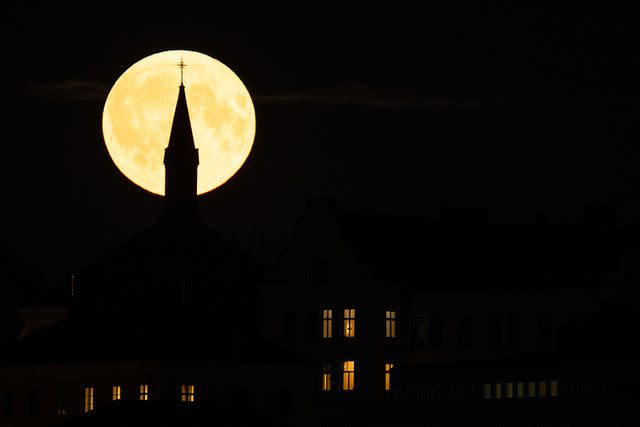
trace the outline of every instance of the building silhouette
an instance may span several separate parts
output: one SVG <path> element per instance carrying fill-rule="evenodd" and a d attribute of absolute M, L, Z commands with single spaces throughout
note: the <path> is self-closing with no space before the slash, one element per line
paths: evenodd
<path fill-rule="evenodd" d="M 392 426 L 437 425 L 613 425 L 637 422 L 637 352 L 632 345 L 638 323 L 635 309 L 638 275 L 637 230 L 583 226 L 556 228 L 542 223 L 526 227 L 488 225 L 485 216 L 448 210 L 445 220 L 367 215 L 344 211 L 331 199 L 311 198 L 288 246 L 274 265 L 262 265 L 206 226 L 197 215 L 197 150 L 193 144 L 185 87 L 181 84 L 168 146 L 165 152 L 166 184 L 165 205 L 157 221 L 73 277 L 73 293 L 64 307 L 20 311 L 25 327 L 17 339 L 7 341 L 0 367 L 0 425 L 215 425 L 369 425 Z"/>

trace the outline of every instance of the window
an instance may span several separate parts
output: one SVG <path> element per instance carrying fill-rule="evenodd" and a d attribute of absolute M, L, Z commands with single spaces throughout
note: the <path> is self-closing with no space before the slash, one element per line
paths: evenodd
<path fill-rule="evenodd" d="M 194 402 L 195 400 L 195 386 L 193 385 L 181 385 L 181 401 L 184 402 Z"/>
<path fill-rule="evenodd" d="M 114 401 L 121 400 L 121 386 L 113 386 L 112 389 L 112 400 Z"/>
<path fill-rule="evenodd" d="M 322 312 L 322 337 L 325 338 L 331 338 L 332 336 L 332 310 L 330 309 L 323 309 Z"/>
<path fill-rule="evenodd" d="M 8 392 L 4 392 L 3 412 L 4 416 L 8 417 L 12 415 L 12 411 L 13 407 L 12 402 L 12 394 Z"/>
<path fill-rule="evenodd" d="M 460 343 L 462 348 L 466 349 L 470 349 L 473 344 L 473 325 L 472 320 L 470 316 L 465 316 L 460 322 L 459 327 Z"/>
<path fill-rule="evenodd" d="M 149 386 L 147 385 L 140 385 L 139 390 L 139 400 L 144 401 L 150 400 L 149 399 Z"/>
<path fill-rule="evenodd" d="M 311 343 L 315 337 L 316 334 L 317 316 L 315 312 L 307 312 L 305 316 L 304 323 L 304 328 L 303 326 L 304 332 L 303 336 L 304 338 L 304 342 L 307 344 Z"/>
<path fill-rule="evenodd" d="M 546 381 L 539 381 L 539 397 L 546 397 Z"/>
<path fill-rule="evenodd" d="M 29 393 L 28 410 L 29 415 L 33 416 L 38 414 L 38 395 L 36 391 L 32 391 Z"/>
<path fill-rule="evenodd" d="M 344 337 L 355 337 L 355 309 L 344 309 Z"/>
<path fill-rule="evenodd" d="M 343 361 L 343 391 L 350 391 L 354 389 L 354 376 L 355 372 L 354 361 Z"/>
<path fill-rule="evenodd" d="M 491 384 L 484 383 L 483 394 L 483 399 L 492 399 L 492 391 L 494 399 L 499 399 L 503 398 L 511 399 L 515 397 L 519 399 L 525 398 L 533 398 L 537 397 L 541 398 L 558 396 L 558 380 L 549 381 L 541 380 L 543 381 L 514 382 L 510 382 Z"/>
<path fill-rule="evenodd" d="M 322 366 L 322 391 L 330 391 L 331 389 L 331 364 L 327 362 L 324 362 Z"/>
<path fill-rule="evenodd" d="M 283 319 L 283 334 L 285 338 L 291 339 L 295 339 L 296 333 L 296 312 L 285 312 Z"/>
<path fill-rule="evenodd" d="M 442 345 L 443 339 L 443 324 L 442 320 L 438 317 L 431 317 L 429 323 L 428 337 L 430 346 L 434 348 L 438 348 Z"/>
<path fill-rule="evenodd" d="M 517 385 L 517 397 L 519 398 L 523 398 L 524 396 L 524 383 L 522 382 L 518 382 Z"/>
<path fill-rule="evenodd" d="M 413 324 L 413 348 L 420 348 L 424 347 L 425 329 L 425 324 L 424 320 L 422 316 L 419 316 L 414 319 Z"/>
<path fill-rule="evenodd" d="M 488 323 L 489 349 L 493 350 L 502 345 L 502 337 L 503 333 L 502 328 L 502 319 L 500 315 L 494 314 L 489 318 Z"/>
<path fill-rule="evenodd" d="M 84 412 L 86 413 L 92 411 L 94 408 L 94 388 L 92 387 L 85 387 L 84 392 Z"/>
<path fill-rule="evenodd" d="M 513 384 L 512 382 L 508 382 L 507 384 L 506 382 L 506 398 L 510 399 L 513 398 Z"/>
<path fill-rule="evenodd" d="M 483 398 L 486 399 L 491 399 L 492 395 L 492 384 L 488 383 L 485 383 L 483 389 Z"/>
<path fill-rule="evenodd" d="M 513 347 L 517 348 L 520 344 L 520 321 L 517 315 L 513 313 L 510 313 L 507 318 L 507 322 L 506 335 L 507 345 Z"/>
<path fill-rule="evenodd" d="M 391 390 L 391 371 L 393 368 L 393 364 L 391 363 L 386 363 L 385 366 L 385 391 L 387 391 Z"/>
<path fill-rule="evenodd" d="M 538 346 L 544 349 L 548 349 L 552 345 L 553 339 L 552 320 L 550 314 L 545 314 L 540 318 L 538 320 L 538 329 L 537 342 Z"/>
<path fill-rule="evenodd" d="M 395 338 L 396 315 L 396 311 L 386 311 L 386 316 L 385 314 L 386 322 L 386 332 L 385 336 L 388 338 Z"/>
<path fill-rule="evenodd" d="M 64 402 L 62 398 L 59 398 L 58 401 L 57 410 L 56 412 L 58 416 L 66 415 L 66 411 L 64 408 Z"/>

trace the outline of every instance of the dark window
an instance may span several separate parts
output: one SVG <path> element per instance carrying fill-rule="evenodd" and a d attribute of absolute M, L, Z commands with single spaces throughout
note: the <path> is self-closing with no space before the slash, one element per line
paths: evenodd
<path fill-rule="evenodd" d="M 283 320 L 283 333 L 286 338 L 293 339 L 295 338 L 296 328 L 296 312 L 285 312 Z"/>
<path fill-rule="evenodd" d="M 322 309 L 322 337 L 326 339 L 332 338 L 332 331 L 333 325 L 332 327 L 333 309 Z"/>
<path fill-rule="evenodd" d="M 414 319 L 412 326 L 412 348 L 424 348 L 425 332 L 425 324 L 424 320 L 420 315 Z"/>
<path fill-rule="evenodd" d="M 313 260 L 311 268 L 311 280 L 313 284 L 322 285 L 326 284 L 328 281 L 328 264 L 327 260 Z"/>
<path fill-rule="evenodd" d="M 507 346 L 518 348 L 520 344 L 520 323 L 519 319 L 516 314 L 512 313 L 508 315 L 507 328 Z"/>
<path fill-rule="evenodd" d="M 473 345 L 473 327 L 472 320 L 470 316 L 465 316 L 460 322 L 459 333 L 460 343 L 462 348 L 466 349 L 470 349 Z"/>
<path fill-rule="evenodd" d="M 293 403 L 293 396 L 291 391 L 286 389 L 281 389 L 280 394 L 280 410 L 282 415 L 286 415 L 290 414 L 292 409 Z"/>
<path fill-rule="evenodd" d="M 538 320 L 538 329 L 537 342 L 539 347 L 548 349 L 552 344 L 552 320 L 550 315 L 546 314 Z"/>
<path fill-rule="evenodd" d="M 322 364 L 322 368 L 321 387 L 322 391 L 331 391 L 332 382 L 331 375 L 331 365 L 329 362 L 325 362 Z"/>
<path fill-rule="evenodd" d="M 442 320 L 438 317 L 431 317 L 429 323 L 429 329 L 428 333 L 429 345 L 434 348 L 438 348 L 442 345 L 443 339 L 443 325 Z"/>
<path fill-rule="evenodd" d="M 31 417 L 38 414 L 38 399 L 37 392 L 32 390 L 29 394 L 28 409 L 28 413 Z"/>
<path fill-rule="evenodd" d="M 304 339 L 306 343 L 311 343 L 315 337 L 317 329 L 316 330 L 317 314 L 314 312 L 310 312 L 306 314 L 304 325 Z"/>
<path fill-rule="evenodd" d="M 240 408 L 245 408 L 248 406 L 249 396 L 248 391 L 241 387 L 234 387 L 231 392 L 231 403 L 232 407 L 237 409 Z"/>
<path fill-rule="evenodd" d="M 8 416 L 7 417 L 12 415 L 12 406 L 13 402 L 12 401 L 12 396 L 10 392 L 5 392 L 3 396 L 3 412 L 4 416 Z"/>
<path fill-rule="evenodd" d="M 488 321 L 488 343 L 490 349 L 494 349 L 502 345 L 502 318 L 498 315 L 492 315 Z"/>

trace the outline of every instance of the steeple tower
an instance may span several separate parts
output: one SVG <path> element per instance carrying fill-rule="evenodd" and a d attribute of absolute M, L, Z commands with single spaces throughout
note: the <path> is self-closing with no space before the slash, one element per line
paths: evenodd
<path fill-rule="evenodd" d="M 181 82 L 168 145 L 165 151 L 164 159 L 165 171 L 165 218 L 173 220 L 189 221 L 196 218 L 197 194 L 197 169 L 199 162 L 198 150 L 195 146 L 191 126 L 183 79 L 183 70 L 185 65 L 181 58 L 179 65 L 181 72 Z"/>

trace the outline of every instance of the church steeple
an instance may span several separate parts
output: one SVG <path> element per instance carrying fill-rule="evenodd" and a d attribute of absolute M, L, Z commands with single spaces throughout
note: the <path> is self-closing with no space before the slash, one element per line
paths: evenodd
<path fill-rule="evenodd" d="M 183 78 L 183 68 L 187 65 L 181 60 L 179 65 L 181 70 L 181 82 L 168 145 L 165 151 L 164 159 L 165 171 L 165 216 L 174 219 L 187 220 L 196 218 L 197 184 L 197 169 L 199 162 L 198 150 L 195 146 L 191 126 Z"/>

